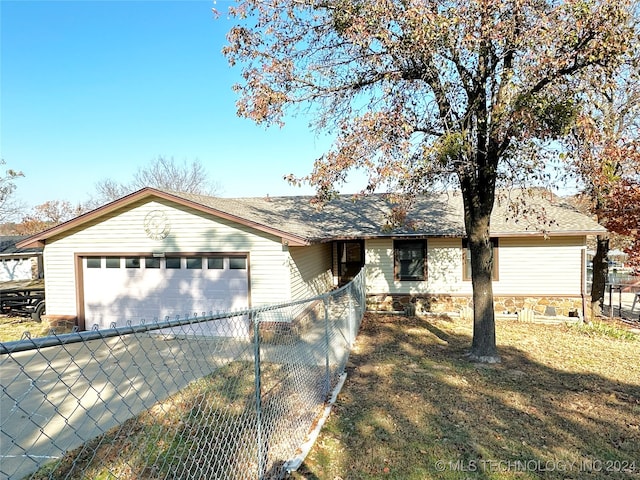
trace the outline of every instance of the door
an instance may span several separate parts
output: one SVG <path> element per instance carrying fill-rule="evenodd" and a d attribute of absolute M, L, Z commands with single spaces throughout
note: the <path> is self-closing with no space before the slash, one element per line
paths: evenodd
<path fill-rule="evenodd" d="M 350 240 L 348 241 L 341 241 L 337 242 L 338 263 L 338 284 L 341 286 L 352 280 L 360 271 L 364 265 L 365 258 L 364 255 L 364 240 Z"/>

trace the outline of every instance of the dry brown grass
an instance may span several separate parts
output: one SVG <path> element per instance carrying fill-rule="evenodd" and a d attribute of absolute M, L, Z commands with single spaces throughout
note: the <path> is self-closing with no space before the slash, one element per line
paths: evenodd
<path fill-rule="evenodd" d="M 30 317 L 25 317 L 0 315 L 0 342 L 6 342 L 20 340 L 27 331 L 32 338 L 33 338 L 46 336 L 49 332 L 48 324 L 39 322 L 32 321 Z"/>
<path fill-rule="evenodd" d="M 617 327 L 609 325 L 585 328 L 499 321 L 497 332 L 502 363 L 489 366 L 469 363 L 464 356 L 471 341 L 471 325 L 458 319 L 366 315 L 348 369 L 348 377 L 331 416 L 303 465 L 293 476 L 297 479 L 495 479 L 525 479 L 640 478 L 640 342 Z"/>
<path fill-rule="evenodd" d="M 58 335 L 72 332 L 73 327 L 68 325 L 57 325 L 53 327 L 46 321 L 37 322 L 26 316 L 13 316 L 4 314 L 0 316 L 0 342 L 6 343 L 12 341 L 20 340 L 28 334 L 32 338 L 38 338 L 47 336 L 51 334 L 52 330 Z"/>

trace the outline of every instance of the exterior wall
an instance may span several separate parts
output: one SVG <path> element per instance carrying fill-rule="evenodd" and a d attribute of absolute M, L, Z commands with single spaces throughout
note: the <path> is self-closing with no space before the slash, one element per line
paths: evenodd
<path fill-rule="evenodd" d="M 365 244 L 366 284 L 368 293 L 413 294 L 430 294 L 443 293 L 465 295 L 471 295 L 471 282 L 462 282 L 462 244 L 460 238 L 429 238 L 427 242 L 427 281 L 398 281 L 394 279 L 393 239 L 379 239 L 367 240 Z"/>
<path fill-rule="evenodd" d="M 291 300 L 302 300 L 314 297 L 332 290 L 334 280 L 332 272 L 332 244 L 320 244 L 303 247 L 289 247 L 287 262 L 289 270 L 291 290 Z M 263 340 L 269 342 L 281 340 L 289 335 L 298 337 L 314 324 L 324 317 L 324 307 L 322 301 L 318 300 L 310 303 L 306 302 L 295 306 L 292 310 L 287 309 L 285 314 L 291 314 L 291 322 L 284 322 L 272 321 L 259 324 Z"/>
<path fill-rule="evenodd" d="M 504 238 L 499 240 L 499 281 L 494 284 L 494 294 L 523 295 L 580 295 L 585 277 L 583 251 L 586 251 L 586 237 L 552 237 L 546 240 L 542 238 Z"/>
<path fill-rule="evenodd" d="M 102 253 L 161 253 L 232 252 L 249 253 L 250 296 L 252 306 L 275 302 L 289 301 L 289 274 L 285 261 L 287 257 L 279 238 L 238 224 L 164 201 L 144 201 L 110 214 L 99 221 L 79 228 L 62 237 L 49 240 L 44 251 L 45 274 L 45 284 L 47 295 L 47 315 L 52 316 L 74 316 L 78 314 L 76 282 L 81 280 L 73 254 Z M 164 239 L 151 239 L 145 231 L 145 217 L 152 211 L 164 212 L 169 223 L 169 233 Z"/>
<path fill-rule="evenodd" d="M 553 237 L 546 239 L 539 237 L 523 237 L 521 238 L 499 238 L 498 257 L 499 274 L 498 280 L 494 282 L 494 294 L 511 296 L 516 295 L 561 295 L 568 296 L 581 294 L 581 287 L 584 281 L 583 256 L 585 237 Z M 366 244 L 367 290 L 370 293 L 471 295 L 472 291 L 471 281 L 463 281 L 463 259 L 461 238 L 429 238 L 427 242 L 427 281 L 394 281 L 393 268 L 393 241 L 389 239 L 368 240 Z"/>
<path fill-rule="evenodd" d="M 34 257 L 26 257 L 22 258 L 4 258 L 0 259 L 0 282 L 20 280 L 30 280 L 40 278 L 38 267 L 38 258 Z"/>
<path fill-rule="evenodd" d="M 586 237 L 536 237 L 500 238 L 498 250 L 498 279 L 493 283 L 496 313 L 514 313 L 528 307 L 541 315 L 555 310 L 558 315 L 568 316 L 571 311 L 583 312 L 582 292 L 585 280 L 584 253 Z M 393 280 L 393 241 L 389 239 L 368 240 L 366 244 L 367 286 L 369 308 L 379 310 L 403 310 L 407 307 L 421 312 L 454 312 L 471 306 L 472 281 L 463 281 L 463 260 L 461 239 L 449 238 L 429 238 L 427 242 L 427 280 L 421 282 Z"/>
<path fill-rule="evenodd" d="M 290 256 L 289 261 L 289 267 L 291 282 L 291 300 L 298 300 L 313 297 L 331 290 L 333 286 L 333 276 L 331 267 L 332 263 L 332 248 L 330 243 L 303 247 L 290 247 L 289 252 Z"/>

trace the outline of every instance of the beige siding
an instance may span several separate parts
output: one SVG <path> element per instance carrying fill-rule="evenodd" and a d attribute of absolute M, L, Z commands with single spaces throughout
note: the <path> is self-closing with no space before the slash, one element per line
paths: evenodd
<path fill-rule="evenodd" d="M 76 297 L 74 253 L 153 253 L 238 252 L 249 253 L 251 300 L 253 305 L 289 300 L 289 274 L 286 264 L 286 256 L 279 238 L 271 235 L 184 207 L 177 207 L 170 202 L 153 201 L 134 204 L 124 210 L 114 212 L 100 221 L 72 232 L 64 237 L 48 241 L 44 254 L 47 295 L 47 313 L 53 315 L 76 315 Z M 155 209 L 166 213 L 171 229 L 165 239 L 156 240 L 146 236 L 144 225 L 146 215 Z"/>
<path fill-rule="evenodd" d="M 366 288 L 368 293 L 379 293 L 392 292 L 393 284 L 393 256 L 391 240 L 383 239 L 371 239 L 365 241 L 365 246 Z"/>
<path fill-rule="evenodd" d="M 494 283 L 494 294 L 515 295 L 580 295 L 584 271 L 582 263 L 585 237 L 552 237 L 548 239 L 538 238 L 504 238 L 499 240 L 499 281 Z"/>
<path fill-rule="evenodd" d="M 462 294 L 471 294 L 471 286 L 462 281 L 462 252 L 460 239 L 431 238 L 427 240 L 427 264 L 428 272 L 426 281 L 401 281 L 394 280 L 393 240 L 389 239 L 368 240 L 366 244 L 367 288 L 368 293 L 386 293 L 399 294 L 403 293 L 420 294 L 435 294 L 439 293 Z"/>
<path fill-rule="evenodd" d="M 582 255 L 585 237 L 552 237 L 548 239 L 533 237 L 531 238 L 503 238 L 499 240 L 498 260 L 499 268 L 499 280 L 494 282 L 494 295 L 580 295 L 583 278 Z M 462 239 L 431 238 L 427 240 L 428 268 L 428 276 L 425 282 L 406 281 L 400 282 L 393 279 L 393 241 L 389 239 L 368 240 L 366 244 L 367 288 L 368 293 L 417 294 L 437 294 L 470 295 L 472 292 L 471 281 L 462 281 Z"/>
<path fill-rule="evenodd" d="M 461 239 L 455 238 L 435 238 L 433 239 L 428 239 L 428 276 L 427 281 L 429 293 L 441 294 L 439 293 L 453 294 L 472 295 L 471 282 L 463 282 L 463 270 L 462 263 L 463 259 L 462 250 L 462 243 Z"/>
<path fill-rule="evenodd" d="M 289 265 L 291 280 L 291 298 L 294 300 L 304 299 L 324 293 L 331 289 L 333 285 L 333 278 L 331 268 L 332 257 L 331 244 L 321 244 L 307 247 L 290 247 L 290 260 Z"/>

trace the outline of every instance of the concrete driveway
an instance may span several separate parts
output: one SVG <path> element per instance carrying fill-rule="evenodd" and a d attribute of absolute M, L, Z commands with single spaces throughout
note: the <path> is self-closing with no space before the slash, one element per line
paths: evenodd
<path fill-rule="evenodd" d="M 254 362 L 254 346 L 250 339 L 221 337 L 183 336 L 142 333 L 86 341 L 9 354 L 0 354 L 0 479 L 21 479 L 49 461 L 59 458 L 67 451 L 78 447 L 182 389 L 190 382 L 208 375 L 232 361 Z M 261 343 L 261 362 L 296 365 L 298 372 L 306 372 L 311 388 L 324 388 L 324 382 L 314 377 L 336 374 L 348 356 L 349 343 L 338 323 L 330 331 L 330 344 L 323 325 L 319 323 L 304 333 L 302 338 L 290 338 L 284 343 Z M 332 373 L 325 373 L 328 364 Z M 312 366 L 313 377 L 309 372 L 308 366 Z"/>
<path fill-rule="evenodd" d="M 73 449 L 132 417 L 183 388 L 191 381 L 206 376 L 230 361 L 244 358 L 250 360 L 254 349 L 248 340 L 207 337 L 178 338 L 147 333 L 113 337 L 0 355 L 0 478 L 5 479 L 20 479 L 36 470 L 43 464 L 60 457 L 68 450 Z"/>

